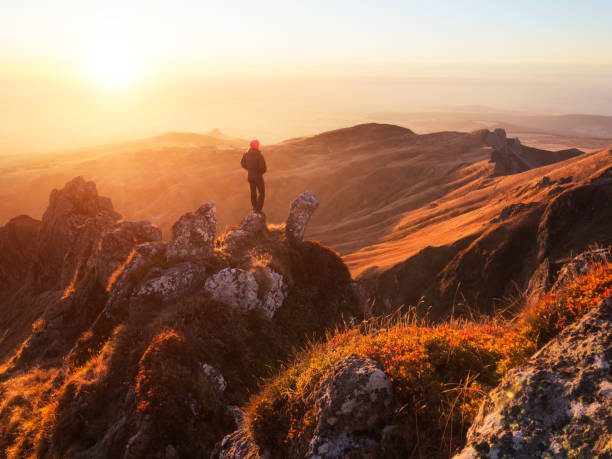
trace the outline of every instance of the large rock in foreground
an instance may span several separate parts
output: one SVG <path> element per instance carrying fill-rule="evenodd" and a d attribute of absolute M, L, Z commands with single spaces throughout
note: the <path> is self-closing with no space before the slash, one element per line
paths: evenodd
<path fill-rule="evenodd" d="M 292 202 L 289 215 L 286 222 L 286 232 L 287 238 L 291 241 L 302 241 L 309 220 L 316 209 L 319 205 L 319 201 L 312 191 L 306 191 L 299 196 Z"/>
<path fill-rule="evenodd" d="M 489 394 L 468 434 L 467 447 L 455 458 L 487 458 L 504 457 L 521 458 L 548 457 L 552 458 L 581 457 L 612 457 L 612 428 L 611 424 L 612 404 L 612 297 L 600 303 L 580 321 L 568 328 L 531 358 L 527 365 L 510 371 L 499 386 Z"/>
<path fill-rule="evenodd" d="M 353 458 L 376 457 L 380 450 L 379 442 L 367 433 L 382 428 L 381 423 L 393 413 L 393 392 L 391 383 L 385 374 L 374 361 L 355 355 L 350 355 L 334 365 L 322 382 L 320 387 L 315 394 L 317 414 L 317 423 L 314 435 L 310 443 L 310 458 Z"/>
<path fill-rule="evenodd" d="M 197 211 L 185 214 L 172 226 L 172 238 L 167 249 L 167 260 L 174 263 L 184 261 L 202 262 L 208 259 L 212 254 L 214 250 L 214 243 L 216 235 L 216 205 L 213 203 L 208 203 L 201 206 Z"/>

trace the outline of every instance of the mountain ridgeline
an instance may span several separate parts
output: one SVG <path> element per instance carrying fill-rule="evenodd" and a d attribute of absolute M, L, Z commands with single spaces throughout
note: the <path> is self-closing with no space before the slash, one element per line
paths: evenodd
<path fill-rule="evenodd" d="M 448 384 L 456 389 L 477 373 L 479 387 L 493 388 L 512 364 L 525 363 L 534 351 L 531 334 L 519 358 L 494 348 L 518 335 L 488 323 L 477 329 L 485 338 L 445 325 L 445 319 L 493 314 L 501 308 L 514 315 L 556 290 L 570 263 L 582 274 L 610 261 L 609 251 L 592 248 L 612 246 L 612 152 L 608 149 L 588 154 L 572 149 L 552 152 L 524 146 L 501 130 L 419 135 L 399 126 L 367 124 L 263 147 L 270 172 L 265 215 L 245 212 L 249 197 L 228 191 L 228 183 L 245 181 L 237 164 L 243 143 L 214 131 L 203 137 L 173 133 L 136 145 L 122 145 L 114 152 L 97 151 L 88 161 L 57 159 L 54 179 L 73 172 L 82 173 L 51 192 L 41 220 L 20 214 L 0 228 L 0 457 L 160 458 L 207 457 L 419 457 L 434 444 L 413 445 L 414 419 L 409 393 L 418 383 L 405 384 L 401 365 L 383 357 L 388 345 L 397 350 L 411 342 L 404 365 L 417 355 L 436 355 L 434 384 L 444 395 Z M 483 448 L 511 451 L 487 436 L 491 401 L 471 432 L 465 453 L 477 458 Z M 400 314 L 410 306 L 411 313 L 441 326 L 417 328 L 363 321 L 373 316 Z M 465 446 L 467 425 L 447 444 L 435 436 L 447 430 L 431 426 L 437 447 L 448 457 Z M 22 193 L 33 171 L 25 167 L 3 172 Z M 603 334 L 597 344 L 603 363 L 596 384 L 606 379 L 609 337 Z M 468 345 L 449 371 L 443 364 L 458 356 L 443 346 L 446 339 Z M 603 302 L 596 315 L 598 327 L 604 330 L 611 302 Z M 612 294 L 605 270 L 597 298 Z M 588 251 L 604 254 L 598 262 L 574 255 Z M 134 219 L 150 210 L 152 220 L 124 220 L 117 209 Z M 565 343 L 557 342 L 549 352 L 557 358 Z M 112 191 L 113 199 L 98 194 L 98 185 Z M 591 365 L 583 354 L 575 354 L 580 365 Z M 155 172 L 163 186 L 150 185 Z M 597 423 L 598 434 L 605 434 L 605 423 Z M 432 408 L 431 391 L 422 393 Z"/>

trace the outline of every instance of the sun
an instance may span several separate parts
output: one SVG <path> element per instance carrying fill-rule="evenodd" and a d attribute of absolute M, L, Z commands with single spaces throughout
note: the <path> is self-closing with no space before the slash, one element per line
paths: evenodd
<path fill-rule="evenodd" d="M 87 79 L 100 86 L 108 88 L 124 88 L 134 85 L 137 81 L 143 77 L 144 69 L 142 62 L 137 53 L 133 52 L 129 48 L 118 43 L 103 43 L 89 49 L 87 53 L 83 67 Z"/>

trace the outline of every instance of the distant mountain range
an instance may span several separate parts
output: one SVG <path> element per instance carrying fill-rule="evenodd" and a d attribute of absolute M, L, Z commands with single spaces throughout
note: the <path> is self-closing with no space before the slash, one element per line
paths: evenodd
<path fill-rule="evenodd" d="M 551 134 L 566 137 L 576 137 L 612 140 L 612 116 L 577 114 L 555 115 L 534 115 L 520 112 L 508 111 L 497 111 L 493 109 L 473 107 L 465 107 L 461 109 L 449 110 L 444 109 L 420 112 L 376 112 L 369 115 L 371 119 L 377 121 L 397 123 L 410 126 L 418 132 L 429 132 L 444 129 L 467 131 L 483 128 L 493 128 L 502 127 L 511 133 L 530 133 Z"/>

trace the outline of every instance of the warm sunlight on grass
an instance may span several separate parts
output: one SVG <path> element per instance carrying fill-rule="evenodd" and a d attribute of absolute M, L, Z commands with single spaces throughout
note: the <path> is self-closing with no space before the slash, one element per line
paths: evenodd
<path fill-rule="evenodd" d="M 450 457 L 464 444 L 465 436 L 488 390 L 495 386 L 509 369 L 520 365 L 562 330 L 579 319 L 602 300 L 612 295 L 612 264 L 605 264 L 574 280 L 522 313 L 516 321 L 506 322 L 502 318 L 489 319 L 479 323 L 457 321 L 435 326 L 419 323 L 410 317 L 401 318 L 394 323 L 370 322 L 351 330 L 331 336 L 326 343 L 314 344 L 300 355 L 293 364 L 267 383 L 261 393 L 252 399 L 247 409 L 247 430 L 259 446 L 298 456 L 305 454 L 316 423 L 316 407 L 314 403 L 314 393 L 329 369 L 343 357 L 354 354 L 375 360 L 391 380 L 402 409 L 395 414 L 394 422 L 401 427 L 398 441 L 417 446 L 423 451 L 435 452 L 435 457 Z"/>

